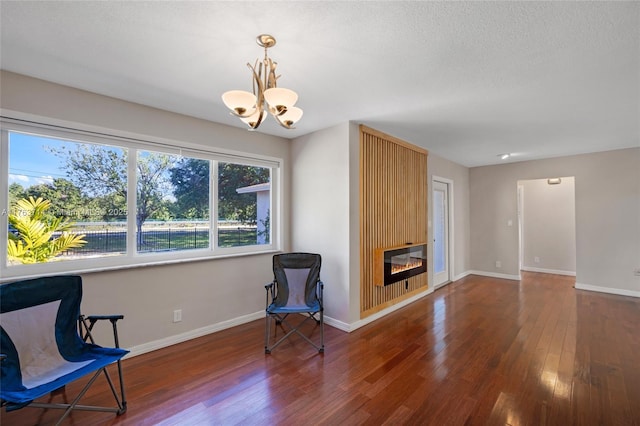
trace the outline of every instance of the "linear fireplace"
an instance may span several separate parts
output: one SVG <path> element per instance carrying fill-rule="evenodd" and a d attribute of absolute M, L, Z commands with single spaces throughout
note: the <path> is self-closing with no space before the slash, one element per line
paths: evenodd
<path fill-rule="evenodd" d="M 410 277 L 427 272 L 427 244 L 409 244 L 405 246 L 375 250 L 375 266 L 374 277 L 375 285 L 380 286 L 384 286 L 408 279 Z"/>

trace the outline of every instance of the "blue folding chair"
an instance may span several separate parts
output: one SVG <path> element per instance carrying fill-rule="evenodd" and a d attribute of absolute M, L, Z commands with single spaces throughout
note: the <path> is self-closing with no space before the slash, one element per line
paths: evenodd
<path fill-rule="evenodd" d="M 288 253 L 273 256 L 273 265 L 274 281 L 264 286 L 267 292 L 266 309 L 265 351 L 268 355 L 276 347 L 293 334 L 297 334 L 323 354 L 324 350 L 323 283 L 320 279 L 321 258 L 320 254 L 302 253 Z M 302 326 L 309 320 L 314 320 L 320 328 L 320 342 L 316 343 L 301 331 Z M 285 334 L 271 345 L 271 322 L 275 319 L 276 327 L 280 325 Z M 289 314 L 303 314 L 306 318 L 296 324 L 288 320 Z M 288 326 L 288 330 L 283 327 Z"/>
<path fill-rule="evenodd" d="M 82 283 L 80 276 L 56 276 L 9 283 L 0 286 L 0 351 L 2 355 L 0 363 L 0 403 L 8 412 L 26 407 L 65 409 L 58 425 L 75 409 L 112 412 L 120 415 L 126 411 L 126 402 L 120 361 L 129 351 L 119 348 L 116 323 L 123 316 L 80 316 L 80 306 L 82 295 Z M 104 374 L 116 402 L 116 407 L 102 407 L 81 405 L 77 404 L 100 374 Z M 35 402 L 33 401 L 63 387 L 89 374 L 93 375 L 72 402 L 63 404 Z M 94 344 L 91 331 L 96 322 L 103 319 L 110 320 L 113 325 L 115 348 L 104 348 Z M 106 367 L 117 362 L 120 389 L 119 395 Z"/>

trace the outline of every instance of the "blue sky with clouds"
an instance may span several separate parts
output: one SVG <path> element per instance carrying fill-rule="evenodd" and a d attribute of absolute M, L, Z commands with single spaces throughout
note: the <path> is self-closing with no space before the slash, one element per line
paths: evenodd
<path fill-rule="evenodd" d="M 9 184 L 16 182 L 26 188 L 30 186 L 42 183 L 51 183 L 54 178 L 62 178 L 67 176 L 62 168 L 62 163 L 61 159 L 52 153 L 47 151 L 46 147 L 60 148 L 64 142 L 60 140 L 31 135 L 22 133 L 11 132 L 9 142 Z"/>

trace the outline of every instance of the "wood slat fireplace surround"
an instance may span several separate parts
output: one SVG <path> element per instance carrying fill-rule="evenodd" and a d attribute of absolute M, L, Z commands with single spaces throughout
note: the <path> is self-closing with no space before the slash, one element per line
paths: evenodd
<path fill-rule="evenodd" d="M 427 165 L 428 151 L 394 137 L 362 125 L 360 131 L 360 281 L 361 295 L 360 314 L 361 318 L 371 315 L 425 290 L 428 285 L 427 273 L 423 273 L 382 286 L 376 278 L 376 252 L 386 249 L 407 246 L 407 242 L 424 244 L 427 240 Z"/>

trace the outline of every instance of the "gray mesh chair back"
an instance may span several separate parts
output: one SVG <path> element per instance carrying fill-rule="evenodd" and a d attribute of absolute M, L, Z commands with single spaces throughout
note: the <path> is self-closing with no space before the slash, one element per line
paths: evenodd
<path fill-rule="evenodd" d="M 323 311 L 322 298 L 323 284 L 320 279 L 321 259 L 320 254 L 304 253 L 288 253 L 273 256 L 273 268 L 274 280 L 265 286 L 267 293 L 266 311 L 265 352 L 269 353 L 286 339 L 295 334 L 301 337 L 316 348 L 320 352 L 324 352 Z M 309 337 L 300 331 L 301 327 L 310 319 L 315 321 L 320 329 L 320 343 L 314 343 Z M 276 334 L 278 325 L 285 334 L 278 340 L 271 345 L 271 323 L 275 318 Z M 306 314 L 305 320 L 295 325 L 287 318 L 291 314 Z"/>

